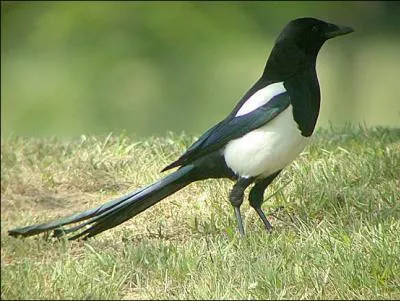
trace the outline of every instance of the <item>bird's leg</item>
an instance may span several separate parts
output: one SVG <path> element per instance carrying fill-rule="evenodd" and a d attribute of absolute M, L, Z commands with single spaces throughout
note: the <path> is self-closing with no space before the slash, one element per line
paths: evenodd
<path fill-rule="evenodd" d="M 236 218 L 238 225 L 239 232 L 241 236 L 244 236 L 244 230 L 243 223 L 240 211 L 240 207 L 243 202 L 244 194 L 245 189 L 253 182 L 253 178 L 238 178 L 240 179 L 236 182 L 231 191 L 229 197 L 230 202 L 234 208 Z"/>
<path fill-rule="evenodd" d="M 250 205 L 254 208 L 258 215 L 261 219 L 265 226 L 268 232 L 271 232 L 273 227 L 272 226 L 266 217 L 264 213 L 261 208 L 261 204 L 263 203 L 263 195 L 265 190 L 268 186 L 275 178 L 280 172 L 281 171 L 278 171 L 270 176 L 256 183 L 249 193 L 249 199 Z"/>

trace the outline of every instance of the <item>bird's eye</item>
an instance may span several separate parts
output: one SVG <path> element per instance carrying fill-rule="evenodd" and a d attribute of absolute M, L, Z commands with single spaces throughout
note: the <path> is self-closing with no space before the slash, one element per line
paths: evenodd
<path fill-rule="evenodd" d="M 316 25 L 315 24 L 312 28 L 312 32 L 316 33 L 319 32 L 319 27 Z"/>

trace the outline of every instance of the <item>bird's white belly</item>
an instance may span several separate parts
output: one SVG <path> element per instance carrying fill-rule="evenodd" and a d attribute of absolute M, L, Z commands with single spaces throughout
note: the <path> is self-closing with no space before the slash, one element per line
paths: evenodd
<path fill-rule="evenodd" d="M 281 113 L 271 121 L 265 125 L 248 133 L 247 134 L 228 143 L 223 152 L 226 163 L 236 174 L 242 177 L 246 177 L 267 176 L 283 168 L 293 161 L 301 152 L 307 144 L 309 138 L 302 136 L 297 124 L 293 119 L 292 106 L 290 105 L 286 110 Z"/>

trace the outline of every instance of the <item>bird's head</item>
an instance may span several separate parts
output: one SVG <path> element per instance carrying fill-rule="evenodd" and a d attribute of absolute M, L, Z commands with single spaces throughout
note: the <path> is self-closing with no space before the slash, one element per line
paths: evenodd
<path fill-rule="evenodd" d="M 353 32 L 352 28 L 345 26 L 341 26 L 337 25 L 313 18 L 308 17 L 304 18 L 300 18 L 290 21 L 284 28 L 278 37 L 272 50 L 269 58 L 266 64 L 262 77 L 270 81 L 282 81 L 301 71 L 315 69 L 317 55 L 325 41 L 331 38 Z"/>
<path fill-rule="evenodd" d="M 306 51 L 306 53 L 317 53 L 326 40 L 338 36 L 347 34 L 354 31 L 351 27 L 337 25 L 313 18 L 306 17 L 304 18 L 299 18 L 291 21 L 286 25 L 275 43 L 295 43 L 300 48 Z"/>

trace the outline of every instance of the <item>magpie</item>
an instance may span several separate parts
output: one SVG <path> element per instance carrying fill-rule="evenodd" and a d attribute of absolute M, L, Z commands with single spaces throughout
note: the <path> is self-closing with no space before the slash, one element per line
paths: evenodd
<path fill-rule="evenodd" d="M 333 24 L 314 18 L 306 17 L 292 20 L 283 29 L 276 40 L 261 76 L 242 98 L 227 117 L 207 131 L 196 141 L 175 161 L 165 167 L 162 171 L 178 167 L 176 171 L 154 183 L 92 209 L 50 222 L 8 230 L 9 235 L 26 237 L 52 230 L 55 237 L 66 235 L 71 240 L 80 238 L 87 239 L 126 221 L 191 183 L 210 178 L 226 178 L 236 181 L 229 195 L 229 200 L 234 209 L 239 232 L 243 237 L 244 229 L 240 210 L 246 188 L 253 185 L 249 193 L 249 202 L 262 221 L 267 231 L 271 231 L 272 227 L 261 208 L 264 191 L 285 167 L 299 155 L 307 144 L 315 128 L 320 108 L 320 89 L 316 71 L 316 63 L 317 55 L 322 46 L 328 39 L 353 32 L 352 28 Z M 62 226 L 78 222 L 82 223 L 66 229 Z"/>

